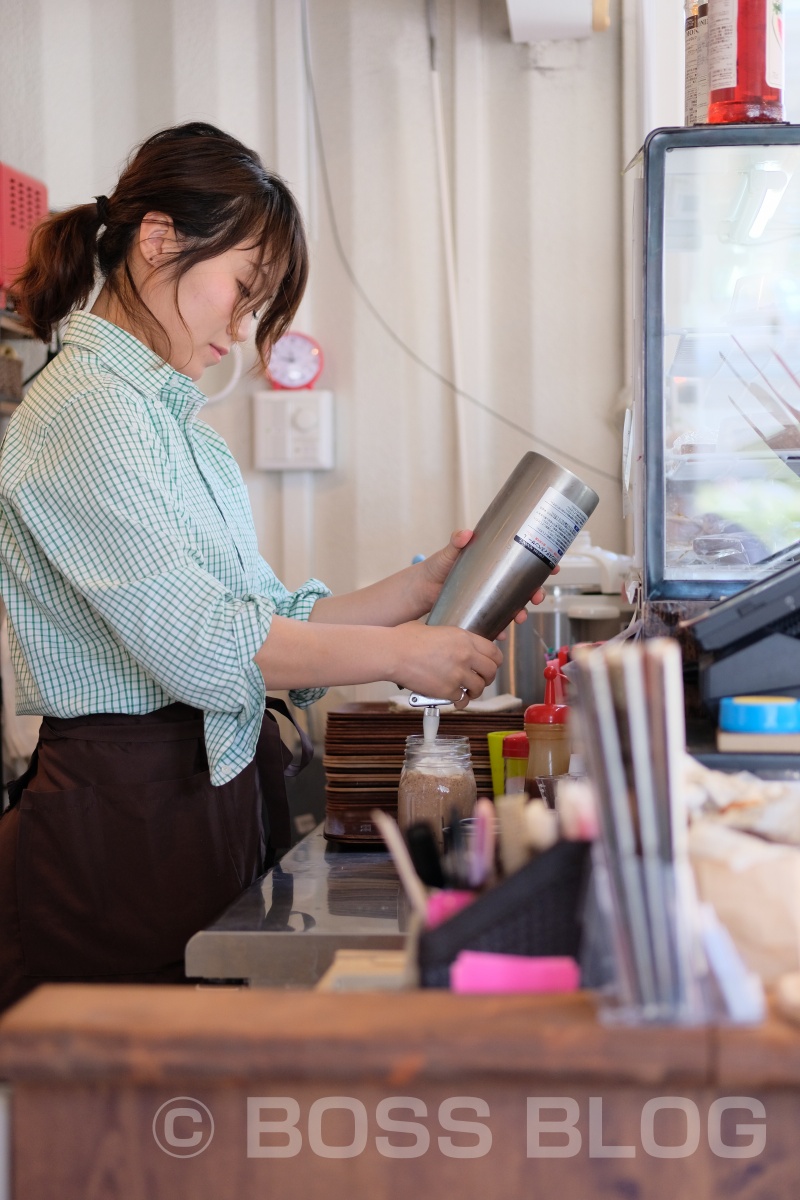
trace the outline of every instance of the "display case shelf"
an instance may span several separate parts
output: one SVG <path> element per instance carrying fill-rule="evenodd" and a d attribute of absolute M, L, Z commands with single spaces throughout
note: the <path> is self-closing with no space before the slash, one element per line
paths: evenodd
<path fill-rule="evenodd" d="M 666 482 L 678 482 L 707 483 L 734 475 L 739 479 L 763 479 L 767 477 L 764 467 L 767 463 L 782 463 L 796 475 L 800 475 L 800 447 L 795 451 L 774 451 L 770 450 L 732 453 L 711 451 L 694 454 L 679 454 L 667 452 L 663 463 Z"/>

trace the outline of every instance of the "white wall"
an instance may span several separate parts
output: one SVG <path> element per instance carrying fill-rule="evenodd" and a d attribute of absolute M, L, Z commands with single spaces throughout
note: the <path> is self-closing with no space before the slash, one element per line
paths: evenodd
<path fill-rule="evenodd" d="M 453 203 L 464 389 L 559 449 L 545 451 L 578 471 L 602 496 L 590 528 L 597 542 L 621 549 L 618 394 L 624 382 L 622 256 L 621 20 L 617 1 L 612 30 L 557 55 L 511 44 L 504 0 L 439 0 L 440 66 Z M 278 138 L 286 135 L 291 77 L 300 71 L 295 0 L 0 0 L 0 158 L 48 182 L 54 208 L 79 203 L 113 187 L 119 166 L 134 143 L 160 126 L 191 118 L 207 118 L 229 128 L 276 166 Z M 293 161 L 308 172 L 299 189 L 307 198 L 314 284 L 300 324 L 321 340 L 327 356 L 323 383 L 334 390 L 338 409 L 338 466 L 310 481 L 306 517 L 296 524 L 297 491 L 250 470 L 249 382 L 207 417 L 226 435 L 248 478 L 263 552 L 292 587 L 294 570 L 307 566 L 337 590 L 350 589 L 438 547 L 459 521 L 454 398 L 448 388 L 418 366 L 386 333 L 355 292 L 334 249 L 312 137 L 304 135 Z M 364 290 L 397 335 L 439 373 L 453 375 L 447 306 L 424 0 L 309 0 L 313 64 L 335 213 L 346 254 Z M 531 441 L 463 403 L 473 522 Z"/>

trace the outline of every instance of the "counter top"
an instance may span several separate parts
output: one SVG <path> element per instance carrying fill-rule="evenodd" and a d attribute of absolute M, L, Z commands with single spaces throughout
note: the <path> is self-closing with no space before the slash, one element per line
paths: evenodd
<path fill-rule="evenodd" d="M 153 1085 L 179 1074 L 182 1078 L 247 1080 L 274 1073 L 302 1080 L 325 1075 L 409 1083 L 417 1077 L 451 1081 L 477 1073 L 524 1079 L 530 1076 L 653 1086 L 674 1082 L 756 1088 L 800 1086 L 800 1029 L 774 1012 L 756 1028 L 730 1027 L 606 1026 L 597 1020 L 595 996 L 590 991 L 562 995 L 458 996 L 442 991 L 334 994 L 311 991 L 66 984 L 42 986 L 0 1017 L 0 1078 L 36 1080 L 63 1078 L 74 1082 L 122 1077 Z"/>
<path fill-rule="evenodd" d="M 404 946 L 407 911 L 401 886 L 388 852 L 371 844 L 362 848 L 325 841 L 321 825 L 298 844 L 274 868 L 245 891 L 208 929 L 198 932 L 187 944 L 185 960 L 188 977 L 209 980 L 243 980 L 254 986 L 312 987 L 330 966 L 338 948 L 400 949 Z"/>
<path fill-rule="evenodd" d="M 302 1080 L 323 1076 L 390 1081 L 404 1087 L 421 1078 L 453 1081 L 480 1074 L 525 1080 L 532 1075 L 586 1081 L 601 1079 L 655 1086 L 680 1080 L 703 1086 L 712 1079 L 718 1054 L 716 1032 L 705 1028 L 608 1028 L 597 1022 L 592 993 L 545 996 L 457 996 L 441 991 L 333 994 L 306 991 L 76 985 L 43 986 L 0 1019 L 0 1078 L 35 1080 L 59 1077 L 73 1081 L 127 1078 L 152 1085 L 173 1078 L 244 1080 L 276 1075 Z M 800 1081 L 800 1033 L 781 1024 L 774 1059 Z M 746 1031 L 750 1066 L 761 1076 L 760 1053 L 771 1043 L 768 1031 Z"/>
<path fill-rule="evenodd" d="M 772 1014 L 759 1029 L 606 1027 L 598 1022 L 593 995 L 535 996 L 458 996 L 438 991 L 349 995 L 272 989 L 50 985 L 37 990 L 0 1018 L 0 1078 L 11 1081 L 13 1196 L 73 1200 L 112 1195 L 157 1200 L 238 1200 L 247 1195 L 307 1196 L 322 1191 L 329 1200 L 441 1195 L 477 1200 L 492 1196 L 610 1197 L 769 1200 L 798 1193 L 797 1107 L 800 1090 L 800 1030 Z M 418 1123 L 388 1123 L 395 1108 Z"/>

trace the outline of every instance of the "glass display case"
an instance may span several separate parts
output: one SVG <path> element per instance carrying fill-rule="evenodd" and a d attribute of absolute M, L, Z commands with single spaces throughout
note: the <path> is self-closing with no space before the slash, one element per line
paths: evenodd
<path fill-rule="evenodd" d="M 728 595 L 800 556 L 800 126 L 748 125 L 653 131 L 643 149 L 640 345 L 637 409 L 643 416 L 638 444 L 642 461 L 640 517 L 645 600 L 712 600 Z"/>

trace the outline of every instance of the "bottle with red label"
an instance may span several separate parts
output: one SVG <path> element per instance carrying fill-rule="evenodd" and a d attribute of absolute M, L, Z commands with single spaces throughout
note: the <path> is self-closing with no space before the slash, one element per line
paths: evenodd
<path fill-rule="evenodd" d="M 784 80 L 783 0 L 709 0 L 708 48 L 709 64 L 709 99 L 708 122 L 712 124 L 786 121 L 783 98 Z"/>

